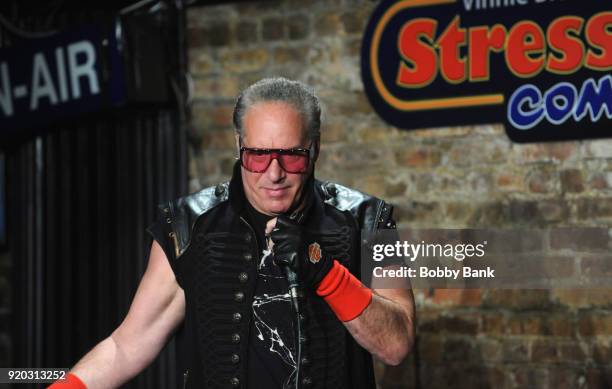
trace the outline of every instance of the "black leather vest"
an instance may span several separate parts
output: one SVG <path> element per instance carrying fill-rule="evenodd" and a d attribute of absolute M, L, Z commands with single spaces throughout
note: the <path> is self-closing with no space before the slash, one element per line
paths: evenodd
<path fill-rule="evenodd" d="M 160 206 L 160 220 L 148 229 L 165 251 L 179 284 L 185 290 L 186 306 L 185 319 L 178 333 L 178 366 L 181 374 L 177 379 L 177 387 L 196 388 L 245 388 L 247 380 L 247 355 L 253 296 L 257 277 L 256 261 L 260 252 L 253 229 L 242 215 L 243 196 L 239 170 L 231 183 L 224 183 Z M 357 344 L 325 302 L 312 291 L 308 291 L 302 302 L 303 319 L 306 339 L 301 366 L 302 388 L 375 388 L 371 355 Z M 311 191 L 311 201 L 303 223 L 309 228 L 324 231 L 349 226 L 351 235 L 348 253 L 339 253 L 339 259 L 356 277 L 360 276 L 360 229 L 372 229 L 388 227 L 392 223 L 390 206 L 383 201 L 340 185 L 311 180 L 305 190 Z"/>

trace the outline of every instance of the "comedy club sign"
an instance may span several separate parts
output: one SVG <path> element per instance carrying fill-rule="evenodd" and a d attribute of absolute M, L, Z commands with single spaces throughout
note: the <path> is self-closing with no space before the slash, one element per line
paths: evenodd
<path fill-rule="evenodd" d="M 603 137 L 612 137 L 612 2 L 599 0 L 395 0 L 381 2 L 372 15 L 364 36 L 361 61 L 363 82 L 368 98 L 379 115 L 393 126 L 406 129 L 441 126 L 504 122 L 507 134 L 514 141 L 525 142 Z"/>

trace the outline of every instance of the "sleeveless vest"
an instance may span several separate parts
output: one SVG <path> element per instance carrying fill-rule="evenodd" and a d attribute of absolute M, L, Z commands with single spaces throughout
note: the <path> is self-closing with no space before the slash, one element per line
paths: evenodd
<path fill-rule="evenodd" d="M 252 316 L 251 308 L 257 275 L 256 262 L 260 251 L 254 231 L 242 213 L 245 200 L 238 165 L 233 180 L 159 206 L 159 220 L 148 229 L 164 250 L 180 286 L 184 289 L 186 302 L 185 320 L 178 330 L 177 364 L 180 373 L 177 379 L 177 388 L 246 388 L 248 342 Z M 305 341 L 300 366 L 302 388 L 375 388 L 371 355 L 354 341 L 352 337 L 323 300 L 309 289 L 301 300 L 301 307 Z M 320 231 L 343 230 L 348 232 L 347 244 L 330 252 L 353 274 L 360 277 L 360 230 L 395 227 L 391 218 L 392 207 L 383 201 L 340 185 L 311 179 L 305 189 L 309 191 L 310 200 L 302 223 L 309 229 Z"/>

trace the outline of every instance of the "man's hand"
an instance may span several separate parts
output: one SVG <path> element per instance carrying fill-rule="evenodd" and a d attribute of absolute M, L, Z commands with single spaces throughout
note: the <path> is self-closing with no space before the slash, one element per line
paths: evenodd
<path fill-rule="evenodd" d="M 290 266 L 298 275 L 298 279 L 306 285 L 315 288 L 319 285 L 321 281 L 329 272 L 333 265 L 333 259 L 325 248 L 325 244 L 334 239 L 332 234 L 318 234 L 301 226 L 284 216 L 279 216 L 276 220 L 275 225 L 270 234 L 274 244 L 273 249 L 275 263 L 280 266 Z"/>

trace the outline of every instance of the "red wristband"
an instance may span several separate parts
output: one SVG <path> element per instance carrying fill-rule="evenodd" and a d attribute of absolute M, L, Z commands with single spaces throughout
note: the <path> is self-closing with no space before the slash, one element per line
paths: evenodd
<path fill-rule="evenodd" d="M 342 265 L 335 259 L 333 267 L 320 283 L 316 291 L 319 296 L 323 297 L 339 319 L 344 322 L 352 320 L 359 316 L 371 302 L 372 296 L 372 290 L 366 287 Z"/>
<path fill-rule="evenodd" d="M 84 384 L 79 377 L 72 373 L 68 373 L 64 380 L 57 381 L 46 389 L 87 389 L 85 384 Z"/>

